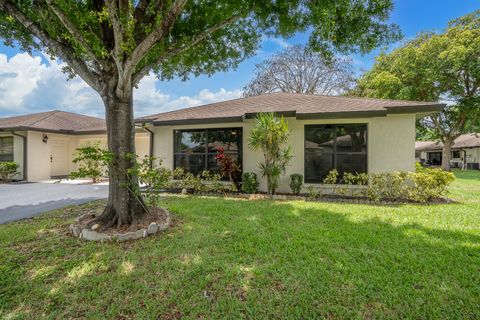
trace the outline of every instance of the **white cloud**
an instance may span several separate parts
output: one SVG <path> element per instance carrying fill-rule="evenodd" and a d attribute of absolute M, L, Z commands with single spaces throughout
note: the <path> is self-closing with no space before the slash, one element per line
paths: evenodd
<path fill-rule="evenodd" d="M 78 77 L 68 81 L 66 75 L 61 72 L 62 64 L 52 60 L 47 64 L 42 61 L 41 57 L 33 57 L 24 53 L 20 53 L 8 59 L 5 54 L 0 54 L 0 116 L 23 114 L 46 111 L 56 109 L 103 117 L 104 113 L 103 105 L 99 95 Z M 160 92 L 156 87 L 157 80 L 152 74 L 140 81 L 139 88 L 134 91 L 134 102 L 135 116 L 140 116 L 225 100 L 241 97 L 241 90 L 228 91 L 224 89 L 215 92 L 205 89 L 192 96 L 182 96 L 174 98 L 167 94 Z"/>

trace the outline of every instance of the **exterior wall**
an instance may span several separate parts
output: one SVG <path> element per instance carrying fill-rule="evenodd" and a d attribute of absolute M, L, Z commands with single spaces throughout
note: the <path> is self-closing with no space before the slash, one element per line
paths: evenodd
<path fill-rule="evenodd" d="M 368 124 L 368 172 L 413 171 L 415 167 L 415 114 L 409 114 L 405 115 L 393 115 L 385 117 L 346 119 L 312 120 L 298 120 L 294 118 L 287 118 L 291 132 L 290 142 L 295 156 L 291 164 L 287 169 L 286 173 L 281 179 L 278 192 L 290 192 L 289 181 L 289 174 L 300 173 L 304 176 L 304 126 L 311 124 L 338 124 L 359 123 Z M 261 151 L 254 152 L 248 149 L 248 137 L 254 123 L 253 119 L 242 122 L 210 124 L 204 125 L 161 126 L 150 128 L 154 133 L 154 156 L 162 160 L 164 166 L 173 170 L 173 130 L 209 128 L 228 128 L 239 127 L 243 128 L 243 162 L 242 166 L 244 172 L 256 172 L 260 181 L 260 190 L 266 191 L 266 182 L 259 173 L 258 165 L 264 159 Z"/>
<path fill-rule="evenodd" d="M 36 182 L 51 179 L 51 166 L 50 157 L 52 153 L 51 147 L 52 141 L 60 139 L 65 141 L 67 158 L 66 171 L 67 174 L 77 169 L 77 165 L 72 162 L 76 148 L 98 141 L 101 147 L 107 148 L 107 138 L 105 134 L 93 135 L 68 135 L 52 133 L 45 133 L 32 131 L 28 131 L 27 157 L 28 165 L 28 181 Z M 149 154 L 149 137 L 147 133 L 140 132 L 136 136 L 136 142 L 137 154 L 141 157 Z M 42 141 L 44 133 L 48 136 L 48 140 L 46 144 Z"/>
<path fill-rule="evenodd" d="M 6 137 L 4 136 L 13 137 L 14 146 L 13 147 L 14 157 L 13 161 L 19 165 L 18 171 L 19 173 L 13 178 L 16 180 L 23 180 L 24 160 L 24 145 L 23 138 L 6 132 L 0 132 L 0 137 Z M 22 135 L 27 134 L 24 132 L 19 132 L 17 131 L 14 133 Z"/>

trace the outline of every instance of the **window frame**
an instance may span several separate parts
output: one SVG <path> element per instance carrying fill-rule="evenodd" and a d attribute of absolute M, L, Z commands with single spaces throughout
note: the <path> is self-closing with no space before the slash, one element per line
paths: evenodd
<path fill-rule="evenodd" d="M 216 127 L 212 128 L 203 128 L 181 129 L 173 129 L 173 169 L 177 169 L 175 156 L 180 155 L 184 155 L 188 153 L 182 152 L 176 152 L 176 144 L 175 146 L 177 132 L 205 132 L 205 151 L 201 152 L 189 153 L 191 155 L 204 155 L 204 170 L 210 170 L 208 167 L 208 159 L 209 155 L 216 155 L 218 152 L 209 152 L 208 143 L 208 131 L 217 131 L 221 130 L 225 131 L 230 130 L 239 130 L 240 134 L 238 150 L 238 161 L 241 167 L 242 172 L 243 170 L 243 127 Z M 225 150 L 225 154 L 231 154 L 231 152 Z"/>
<path fill-rule="evenodd" d="M 307 178 L 307 161 L 306 132 L 308 128 L 316 128 L 324 126 L 333 126 L 334 128 L 333 132 L 334 134 L 333 153 L 332 151 L 333 159 L 333 168 L 329 170 L 337 169 L 338 155 L 366 155 L 366 172 L 369 172 L 369 123 L 332 123 L 334 124 L 326 123 L 323 124 L 312 124 L 304 125 L 304 138 L 303 136 L 304 144 L 304 183 L 321 184 L 323 183 L 323 179 L 311 179 Z M 347 152 L 343 151 L 339 152 L 337 150 L 337 128 L 343 126 L 348 126 L 346 125 L 357 126 L 365 126 L 366 130 L 365 134 L 366 138 L 365 152 Z"/>
<path fill-rule="evenodd" d="M 453 159 L 459 159 L 463 158 L 461 156 L 461 151 L 459 150 L 452 150 L 451 157 Z M 458 152 L 458 157 L 453 156 Z"/>
<path fill-rule="evenodd" d="M 0 160 L 0 162 L 13 162 L 15 157 L 15 140 L 13 136 L 8 136 L 8 135 L 6 136 L 0 136 L 0 140 L 7 139 L 11 139 L 12 143 L 12 147 L 11 160 Z M 11 154 L 7 154 L 5 155 L 9 155 Z"/>

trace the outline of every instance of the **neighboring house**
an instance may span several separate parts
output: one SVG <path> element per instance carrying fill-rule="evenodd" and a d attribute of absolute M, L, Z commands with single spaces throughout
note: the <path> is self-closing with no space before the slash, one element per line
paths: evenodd
<path fill-rule="evenodd" d="M 451 165 L 454 167 L 465 167 L 468 169 L 480 169 L 480 133 L 467 133 L 469 134 L 464 134 L 455 139 L 451 153 Z M 442 159 L 442 153 L 443 143 L 439 141 L 417 141 L 416 143 L 415 150 L 416 160 L 431 165 L 441 165 Z"/>
<path fill-rule="evenodd" d="M 51 178 L 64 177 L 77 168 L 72 161 L 75 149 L 90 142 L 99 142 L 102 146 L 106 146 L 106 124 L 104 119 L 97 118 L 78 114 L 60 111 L 45 112 L 6 118 L 0 118 L 0 161 L 14 161 L 20 165 L 20 174 L 15 178 L 19 180 L 37 181 L 46 180 Z M 140 129 L 136 136 L 136 146 L 137 154 L 141 156 L 149 155 L 149 135 Z"/>
<path fill-rule="evenodd" d="M 249 134 L 254 124 L 255 115 L 260 112 L 275 112 L 284 116 L 288 121 L 291 131 L 290 143 L 296 155 L 281 180 L 279 192 L 289 192 L 289 175 L 295 173 L 303 174 L 306 183 L 321 183 L 328 172 L 334 168 L 341 172 L 371 172 L 414 171 L 415 123 L 416 118 L 443 110 L 444 105 L 436 103 L 341 97 L 284 93 L 274 93 L 216 103 L 153 115 L 137 119 L 136 122 L 145 125 L 153 131 L 153 155 L 163 161 L 163 165 L 171 169 L 182 167 L 196 174 L 205 169 L 217 171 L 218 165 L 215 159 L 216 148 L 221 146 L 241 165 L 244 172 L 255 172 L 261 177 L 259 167 L 264 155 L 259 151 L 253 152 L 248 147 Z M 265 179 L 262 178 L 260 188 L 266 190 Z"/>

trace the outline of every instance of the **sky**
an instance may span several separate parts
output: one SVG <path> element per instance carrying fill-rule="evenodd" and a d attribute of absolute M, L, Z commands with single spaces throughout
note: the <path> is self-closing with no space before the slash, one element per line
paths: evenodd
<path fill-rule="evenodd" d="M 0 117 L 11 116 L 53 110 L 60 110 L 80 113 L 104 118 L 104 108 L 99 96 L 78 77 L 68 81 L 66 76 L 61 72 L 62 64 L 57 61 L 51 61 L 40 53 L 36 53 L 32 56 L 22 52 L 16 48 L 7 47 L 0 43 Z M 158 80 L 152 75 L 145 77 L 134 92 L 134 111 L 136 117 L 241 97 L 243 87 L 253 76 L 253 71 L 256 64 L 291 45 L 307 43 L 308 34 L 298 34 L 289 39 L 265 38 L 256 56 L 242 62 L 237 69 L 218 73 L 210 77 L 202 76 L 185 81 L 177 79 L 164 82 Z M 442 31 L 449 21 L 480 8 L 480 0 L 394 0 L 395 6 L 390 16 L 390 22 L 398 24 L 404 36 L 402 41 L 384 48 L 379 48 L 365 55 L 353 55 L 352 59 L 355 69 L 358 74 L 370 68 L 381 50 L 389 51 L 423 31 Z"/>

